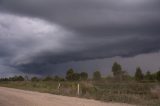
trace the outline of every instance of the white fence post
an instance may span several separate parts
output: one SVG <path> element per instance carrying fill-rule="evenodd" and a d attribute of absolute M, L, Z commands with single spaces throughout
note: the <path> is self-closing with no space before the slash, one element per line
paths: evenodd
<path fill-rule="evenodd" d="M 80 91 L 80 87 L 78 82 L 77 89 L 77 94 L 79 97 Z"/>
<path fill-rule="evenodd" d="M 59 82 L 58 87 L 59 90 L 61 85 L 61 84 Z"/>
<path fill-rule="evenodd" d="M 58 93 L 60 93 L 60 89 L 61 85 L 59 82 L 58 87 Z"/>

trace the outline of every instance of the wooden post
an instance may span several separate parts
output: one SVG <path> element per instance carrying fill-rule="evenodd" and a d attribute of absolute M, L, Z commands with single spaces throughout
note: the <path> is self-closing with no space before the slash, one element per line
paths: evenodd
<path fill-rule="evenodd" d="M 58 87 L 59 90 L 61 85 L 61 84 L 59 82 Z"/>
<path fill-rule="evenodd" d="M 58 93 L 60 93 L 60 89 L 61 85 L 59 82 L 58 87 Z"/>
<path fill-rule="evenodd" d="M 77 94 L 79 97 L 80 91 L 80 87 L 78 82 L 77 89 Z"/>

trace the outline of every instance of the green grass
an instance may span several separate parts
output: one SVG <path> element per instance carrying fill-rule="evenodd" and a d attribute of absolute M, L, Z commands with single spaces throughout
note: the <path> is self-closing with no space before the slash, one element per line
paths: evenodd
<path fill-rule="evenodd" d="M 94 99 L 107 102 L 116 102 L 133 104 L 145 106 L 160 106 L 160 100 L 159 98 L 154 96 L 151 91 L 151 88 L 153 88 L 160 85 L 160 84 L 156 83 L 138 83 L 133 81 L 127 82 L 118 82 L 120 83 L 103 81 L 95 82 L 90 81 L 88 82 L 79 82 L 80 84 L 81 95 L 78 97 Z M 68 81 L 61 82 L 61 89 L 59 90 L 57 89 L 58 85 L 58 82 L 52 81 L 40 81 L 36 82 L 26 81 L 22 81 L 18 82 L 0 82 L 0 86 L 15 88 L 20 89 L 49 93 L 62 95 L 71 96 L 77 96 L 76 89 L 77 91 L 77 82 L 66 82 Z"/>
<path fill-rule="evenodd" d="M 151 88 L 155 88 L 153 87 L 157 86 L 157 83 L 142 83 L 131 82 L 127 83 L 95 83 L 94 86 L 98 89 L 94 97 L 96 97 L 96 99 L 109 102 L 109 101 L 118 102 L 134 104 L 138 105 L 151 106 L 160 106 L 160 99 L 156 98 L 153 97 L 151 92 Z"/>

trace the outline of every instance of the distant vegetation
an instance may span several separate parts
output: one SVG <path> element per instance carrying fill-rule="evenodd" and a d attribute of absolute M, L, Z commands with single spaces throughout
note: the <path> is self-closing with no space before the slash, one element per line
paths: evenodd
<path fill-rule="evenodd" d="M 1 78 L 0 81 L 0 86 L 10 87 L 15 88 L 29 90 L 33 90 L 35 91 L 51 93 L 60 95 L 75 96 L 79 96 L 79 97 L 95 99 L 108 102 L 120 102 L 134 104 L 146 106 L 160 106 L 160 71 L 154 72 L 156 73 L 152 73 L 149 71 L 145 73 L 143 73 L 142 69 L 139 67 L 135 70 L 135 74 L 132 76 L 127 73 L 127 71 L 124 71 L 122 67 L 119 63 L 115 62 L 112 67 L 112 71 L 113 75 L 105 77 L 101 75 L 100 71 L 97 71 L 93 72 L 92 78 L 89 78 L 89 76 L 87 72 L 83 72 L 79 73 L 72 69 L 67 70 L 65 78 L 63 78 L 59 76 L 47 76 L 43 78 L 35 77 L 29 78 L 26 76 L 16 76 L 8 78 Z M 77 95 L 77 84 L 80 84 L 80 95 Z"/>
<path fill-rule="evenodd" d="M 25 80 L 23 76 L 13 76 L 15 77 L 5 78 L 1 78 L 0 81 L 24 81 Z"/>
<path fill-rule="evenodd" d="M 39 78 L 35 76 L 30 79 L 29 80 L 28 76 L 17 76 L 6 78 L 0 78 L 0 81 L 24 81 L 28 80 L 33 81 L 86 81 L 88 80 L 99 81 L 103 79 L 107 79 L 109 78 L 113 80 L 120 81 L 125 81 L 134 80 L 138 82 L 142 82 L 146 81 L 151 82 L 160 82 L 160 70 L 154 73 L 152 73 L 149 71 L 148 71 L 144 74 L 140 67 L 137 67 L 136 71 L 135 72 L 134 76 L 129 75 L 126 70 L 125 72 L 124 70 L 123 70 L 121 65 L 116 62 L 115 62 L 112 67 L 112 70 L 113 76 L 107 77 L 106 78 L 101 75 L 100 71 L 97 71 L 93 72 L 93 74 L 92 78 L 87 77 L 89 76 L 87 72 L 83 72 L 79 73 L 75 72 L 72 68 L 67 71 L 66 74 L 65 78 L 64 78 L 57 76 L 51 77 L 53 76 L 47 76 L 44 78 Z"/>

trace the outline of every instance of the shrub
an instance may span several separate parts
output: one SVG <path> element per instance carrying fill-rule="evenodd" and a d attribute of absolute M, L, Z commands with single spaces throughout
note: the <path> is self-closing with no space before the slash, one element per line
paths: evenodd
<path fill-rule="evenodd" d="M 97 81 L 101 79 L 101 73 L 99 71 L 95 71 L 93 74 L 93 80 Z"/>
<path fill-rule="evenodd" d="M 48 76 L 44 78 L 43 81 L 53 81 L 53 78 L 49 76 Z"/>
<path fill-rule="evenodd" d="M 160 81 L 160 71 L 158 71 L 156 75 L 158 81 Z"/>
<path fill-rule="evenodd" d="M 80 75 L 80 79 L 83 80 L 87 80 L 88 78 L 88 73 L 84 72 L 81 72 Z"/>
<path fill-rule="evenodd" d="M 137 81 L 142 81 L 143 80 L 143 76 L 142 71 L 140 67 L 139 67 L 136 69 L 135 78 Z"/>
<path fill-rule="evenodd" d="M 35 82 L 33 81 L 39 81 L 39 78 L 36 77 L 32 77 L 31 80 L 31 81 Z"/>

